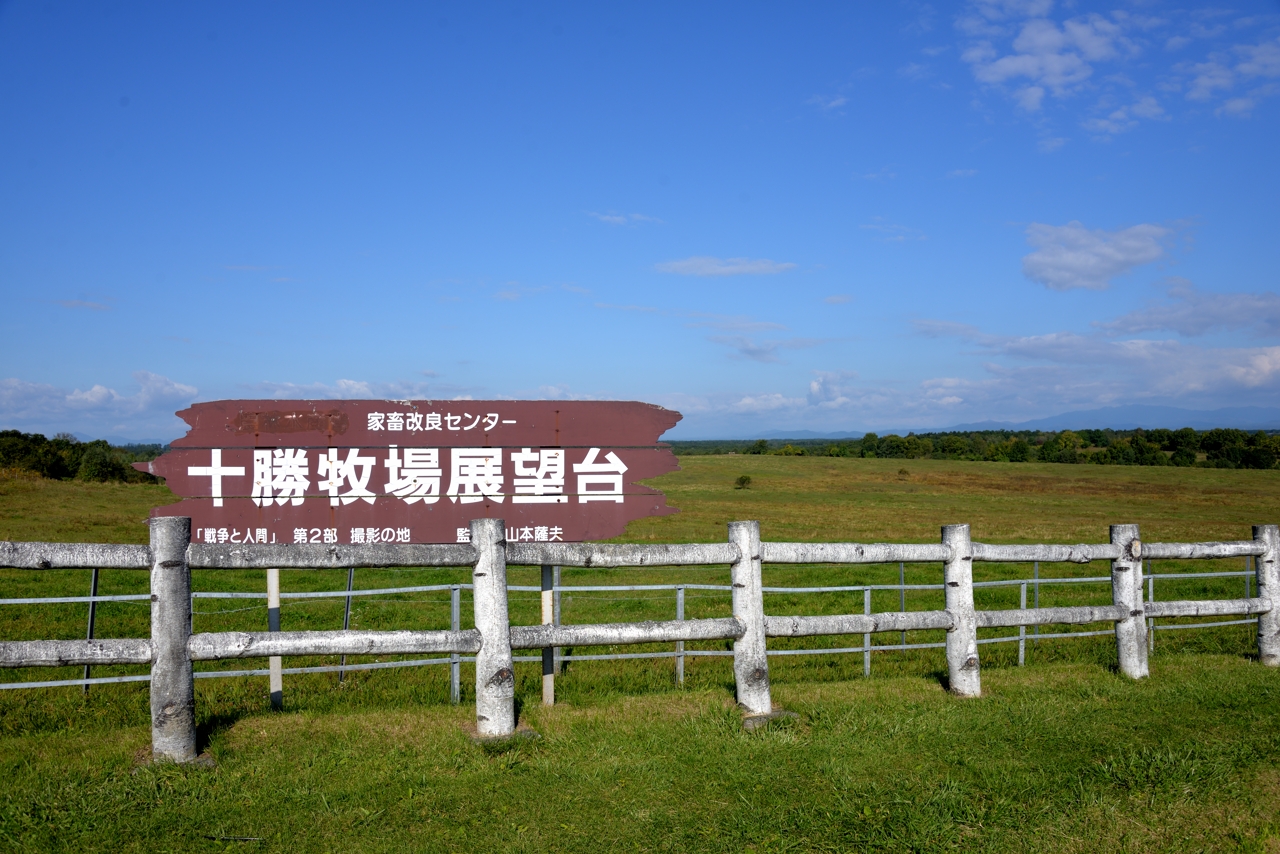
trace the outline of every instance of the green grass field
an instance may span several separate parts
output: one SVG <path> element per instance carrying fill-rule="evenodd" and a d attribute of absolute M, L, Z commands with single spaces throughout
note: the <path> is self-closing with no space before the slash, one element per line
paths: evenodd
<path fill-rule="evenodd" d="M 775 702 L 801 715 L 751 735 L 741 732 L 727 658 L 688 659 L 684 687 L 675 685 L 671 660 L 572 663 L 558 680 L 558 706 L 541 708 L 537 665 L 517 665 L 520 714 L 543 738 L 498 749 L 476 747 L 466 738 L 470 673 L 463 667 L 464 704 L 449 706 L 447 667 L 408 669 L 287 677 L 284 713 L 269 711 L 265 679 L 197 680 L 197 713 L 214 770 L 145 766 L 149 735 L 146 684 L 0 692 L 1 845 L 18 850 L 84 849 L 149 850 L 699 851 L 996 850 L 1097 851 L 1280 850 L 1280 674 L 1252 662 L 1253 631 L 1242 627 L 1158 633 L 1149 680 L 1133 684 L 1114 673 L 1114 643 L 1107 637 L 1027 642 L 1027 667 L 1018 667 L 1014 643 L 982 647 L 984 698 L 962 702 L 942 692 L 942 650 L 876 652 L 871 679 L 862 677 L 862 656 L 784 656 L 770 661 Z M 936 541 L 942 524 L 969 522 L 976 540 L 990 542 L 1104 542 L 1110 523 L 1137 522 L 1145 540 L 1247 539 L 1250 524 L 1280 521 L 1276 472 L 826 458 L 721 456 L 685 458 L 683 470 L 656 481 L 681 514 L 633 523 L 623 541 L 722 541 L 728 520 L 760 519 L 764 540 Z M 0 479 L 0 539 L 145 542 L 147 509 L 172 498 L 164 487 Z M 351 624 L 370 629 L 447 626 L 447 594 L 406 594 L 357 600 Z M 673 617 L 674 596 L 664 592 L 565 594 L 566 623 Z M 6 607 L 2 639 L 84 636 L 85 605 Z M 728 583 L 727 569 L 565 570 L 564 584 Z M 765 567 L 766 586 L 896 582 L 898 567 Z M 84 595 L 89 573 L 0 571 L 0 596 Z M 265 610 L 255 601 L 197 599 L 196 631 L 265 627 Z M 862 593 L 766 596 L 770 614 L 861 612 Z M 468 573 L 458 570 L 361 570 L 357 588 L 463 582 Z M 147 634 L 146 602 L 99 605 L 98 637 Z M 341 627 L 340 601 L 285 602 L 284 629 Z M 1242 596 L 1243 579 L 1159 582 L 1161 599 Z M 196 572 L 195 590 L 262 590 L 262 573 Z M 1110 601 L 1107 584 L 1044 587 L 1043 605 Z M 284 572 L 284 590 L 341 589 L 346 572 Z M 145 572 L 103 572 L 101 593 L 146 592 Z M 688 592 L 690 617 L 728 614 L 728 594 Z M 977 580 L 1030 577 L 1030 566 L 978 564 Z M 512 593 L 513 622 L 537 622 L 536 593 Z M 1238 561 L 1156 563 L 1156 572 L 1244 568 Z M 1106 565 L 1041 567 L 1043 577 L 1106 576 Z M 978 591 L 978 607 L 1016 606 L 1017 587 Z M 31 669 L 0 676 L 5 681 L 76 677 L 78 669 Z M 772 643 L 771 647 L 858 646 L 861 636 Z M 908 567 L 909 583 L 938 583 L 940 566 Z M 941 607 L 940 591 L 910 594 L 908 608 Z M 875 610 L 897 609 L 897 592 L 877 593 Z M 510 583 L 535 585 L 537 571 L 515 568 Z M 911 642 L 937 641 L 941 634 L 921 632 Z M 751 489 L 733 488 L 743 473 L 752 477 Z"/>

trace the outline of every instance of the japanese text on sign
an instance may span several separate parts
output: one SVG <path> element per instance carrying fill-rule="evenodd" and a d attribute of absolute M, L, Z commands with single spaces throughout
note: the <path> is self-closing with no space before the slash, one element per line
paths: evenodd
<path fill-rule="evenodd" d="M 502 448 L 449 448 L 447 469 L 440 466 L 441 448 L 403 448 L 393 445 L 386 449 L 328 449 L 315 452 L 315 489 L 328 494 L 330 506 L 336 507 L 362 501 L 371 504 L 382 494 L 410 503 L 436 504 L 443 496 L 456 503 L 504 502 L 509 495 L 512 504 L 564 504 L 572 497 L 566 493 L 566 450 L 524 448 L 507 454 Z M 254 450 L 251 499 L 258 506 L 301 504 L 312 484 L 310 451 L 300 448 Z M 623 476 L 628 468 L 612 450 L 600 460 L 601 448 L 589 448 L 579 462 L 570 463 L 578 503 L 604 501 L 624 503 Z M 188 466 L 188 476 L 209 478 L 214 506 L 222 506 L 224 478 L 245 476 L 244 466 L 223 466 L 221 449 L 211 449 L 209 466 Z M 510 492 L 503 456 L 511 465 Z M 386 473 L 375 479 L 380 462 Z"/>

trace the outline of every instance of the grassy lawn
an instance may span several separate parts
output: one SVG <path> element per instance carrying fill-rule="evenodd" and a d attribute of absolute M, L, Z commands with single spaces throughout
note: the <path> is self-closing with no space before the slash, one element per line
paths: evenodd
<path fill-rule="evenodd" d="M 960 701 L 941 691 L 942 651 L 876 652 L 871 679 L 862 677 L 862 655 L 776 657 L 771 663 L 775 702 L 801 715 L 751 735 L 740 731 L 728 659 L 690 658 L 684 688 L 674 685 L 671 660 L 574 663 L 557 681 L 559 705 L 543 709 L 536 665 L 517 665 L 520 715 L 543 739 L 490 750 L 470 744 L 463 729 L 475 710 L 448 705 L 447 667 L 393 670 L 286 678 L 286 712 L 268 710 L 265 679 L 198 680 L 197 713 L 214 770 L 141 765 L 149 740 L 146 684 L 0 692 L 0 846 L 16 850 L 829 851 L 861 850 L 1280 851 L 1280 674 L 1252 662 L 1252 631 L 1246 627 L 1159 633 L 1149 680 L 1133 684 L 1114 673 L 1114 642 L 1105 637 L 1027 643 L 1027 667 L 1017 667 L 1016 645 L 983 646 L 983 699 Z M 1137 522 L 1145 540 L 1248 539 L 1250 524 L 1280 521 L 1277 472 L 825 458 L 728 456 L 685 458 L 684 469 L 656 481 L 681 514 L 634 523 L 623 540 L 722 541 L 730 519 L 759 519 L 765 540 L 937 541 L 941 524 L 969 522 L 976 540 L 990 542 L 1105 542 L 1109 523 Z M 0 479 L 0 539 L 145 542 L 147 509 L 173 499 L 164 488 Z M 352 626 L 364 628 L 444 627 L 448 622 L 447 595 L 410 594 L 357 600 Z M 665 592 L 565 595 L 565 622 L 672 617 L 674 596 Z M 5 608 L 2 639 L 83 636 L 85 605 Z M 565 570 L 565 584 L 727 583 L 727 569 Z M 898 567 L 778 567 L 765 567 L 765 585 L 890 583 Z M 0 596 L 84 595 L 89 573 L 0 571 Z M 197 600 L 196 631 L 263 628 L 266 610 L 247 600 Z M 770 614 L 861 612 L 860 594 L 767 596 Z M 462 582 L 468 573 L 454 570 L 361 570 L 356 587 Z M 146 602 L 100 605 L 98 636 L 146 635 Z M 285 602 L 284 629 L 339 628 L 340 602 Z M 1161 581 L 1161 599 L 1243 595 L 1243 581 Z M 1110 601 L 1106 584 L 1044 587 L 1043 605 Z M 195 589 L 262 590 L 261 573 L 196 572 Z M 285 572 L 285 590 L 340 589 L 345 572 Z M 146 592 L 145 572 L 103 572 L 102 593 Z M 728 614 L 728 594 L 688 592 L 688 616 Z M 1030 566 L 978 564 L 977 580 L 1030 577 Z M 1157 572 L 1244 568 L 1238 561 L 1157 563 Z M 513 621 L 536 622 L 536 594 L 512 593 Z M 1041 567 L 1043 577 L 1107 575 L 1106 565 Z M 75 669 L 5 673 L 3 681 L 75 677 Z M 1017 591 L 979 591 L 979 607 L 1011 607 Z M 909 583 L 938 583 L 941 568 L 908 567 Z M 940 607 L 941 593 L 926 590 L 908 597 L 910 608 Z M 804 645 L 859 645 L 861 636 L 804 641 Z M 534 570 L 512 569 L 512 584 L 537 584 Z M 875 598 L 875 610 L 897 608 L 896 591 Z M 752 476 L 751 489 L 733 489 L 742 474 Z M 911 642 L 939 640 L 941 634 L 921 632 Z"/>

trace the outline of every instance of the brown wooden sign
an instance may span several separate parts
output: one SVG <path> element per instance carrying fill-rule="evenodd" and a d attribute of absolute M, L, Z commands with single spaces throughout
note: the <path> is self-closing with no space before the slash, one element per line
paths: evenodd
<path fill-rule="evenodd" d="M 203 403 L 177 413 L 191 428 L 164 456 L 136 467 L 162 478 L 184 501 L 153 510 L 153 516 L 190 515 L 194 542 L 275 543 L 466 542 L 472 518 L 504 518 L 509 541 L 582 541 L 616 537 L 632 519 L 676 512 L 658 491 L 637 483 L 679 468 L 671 450 L 657 439 L 681 419 L 679 413 L 641 402 L 585 401 L 439 401 L 417 400 L 303 401 L 241 400 Z"/>

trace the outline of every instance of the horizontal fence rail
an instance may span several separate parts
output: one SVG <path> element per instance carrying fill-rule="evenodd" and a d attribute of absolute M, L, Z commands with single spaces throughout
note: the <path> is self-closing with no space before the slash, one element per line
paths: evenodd
<path fill-rule="evenodd" d="M 979 645 L 1018 641 L 1020 664 L 1028 627 L 1112 623 L 1109 630 L 1034 635 L 1038 638 L 1115 634 L 1121 673 L 1134 678 L 1145 678 L 1153 630 L 1241 624 L 1245 619 L 1200 624 L 1154 625 L 1157 618 L 1241 617 L 1257 623 L 1259 660 L 1269 667 L 1280 663 L 1280 528 L 1256 525 L 1252 540 L 1198 543 L 1142 543 L 1135 525 L 1112 525 L 1110 543 L 1066 545 L 995 545 L 971 542 L 967 525 L 944 526 L 940 544 L 761 543 L 757 522 L 731 522 L 728 543 L 679 544 L 505 543 L 502 520 L 474 520 L 469 544 L 274 545 L 192 544 L 189 518 L 153 519 L 150 546 L 0 542 L 0 567 L 24 569 L 148 569 L 151 575 L 151 594 L 99 597 L 95 581 L 91 596 L 2 599 L 1 605 L 151 601 L 151 638 L 0 641 L 0 667 L 86 666 L 86 678 L 33 685 L 79 685 L 150 680 L 155 759 L 187 762 L 195 758 L 193 678 L 263 674 L 265 670 L 193 672 L 192 662 L 323 655 L 344 657 L 342 665 L 273 669 L 273 673 L 343 672 L 431 664 L 451 665 L 457 701 L 457 668 L 463 659 L 476 662 L 477 731 L 481 736 L 504 737 L 515 732 L 514 661 L 543 661 L 545 701 L 556 661 L 672 657 L 682 675 L 684 657 L 732 655 L 738 701 L 749 717 L 772 714 L 767 656 L 861 651 L 869 674 L 872 633 L 900 632 L 902 642 L 874 649 L 946 648 L 950 691 L 962 696 L 980 695 Z M 472 567 L 472 583 L 354 590 L 336 591 L 272 594 L 273 600 L 346 597 L 348 613 L 352 597 L 450 590 L 454 629 L 434 631 L 285 631 L 193 633 L 191 619 L 194 598 L 263 599 L 269 594 L 191 591 L 191 569 L 349 569 L 357 568 Z M 881 585 L 782 588 L 762 586 L 762 564 L 833 564 L 942 563 L 942 583 Z M 677 620 L 565 625 L 558 620 L 560 592 L 676 590 Z M 731 585 L 562 586 L 554 566 L 591 568 L 707 566 L 729 565 Z M 863 613 L 820 616 L 764 614 L 764 595 L 862 591 Z M 1237 599 L 1154 601 L 1155 579 L 1245 577 L 1245 597 Z M 1038 608 L 1041 586 L 1110 582 L 1112 605 Z M 1252 557 L 1254 572 L 1143 574 L 1144 560 L 1221 558 Z M 685 591 L 727 592 L 733 602 L 731 618 L 684 619 Z M 767 650 L 766 638 L 863 635 L 863 646 L 829 650 Z M 1036 578 L 974 583 L 971 568 L 974 562 L 1036 563 Z M 510 625 L 507 606 L 510 591 L 541 593 L 543 616 L 541 625 Z M 1039 563 L 1084 563 L 1109 561 L 1111 575 L 1088 578 L 1038 578 Z M 977 611 L 974 589 L 1019 586 L 1021 608 Z M 560 648 L 675 643 L 675 652 L 564 656 Z M 905 590 L 941 590 L 946 599 L 943 610 L 905 611 Z M 506 567 L 543 566 L 542 587 L 508 586 Z M 89 679 L 89 665 L 150 665 L 150 674 Z M 871 591 L 899 590 L 902 611 L 871 613 Z M 461 589 L 472 590 L 476 629 L 458 628 L 458 597 Z M 345 656 L 426 655 L 422 660 L 346 664 Z M 906 631 L 945 630 L 945 642 L 907 644 Z M 733 650 L 685 650 L 684 642 L 731 641 Z M 1015 636 L 978 639 L 977 629 L 1018 628 Z M 513 650 L 542 650 L 542 657 L 514 657 Z M 1034 585 L 1035 603 L 1027 608 L 1028 585 Z"/>

